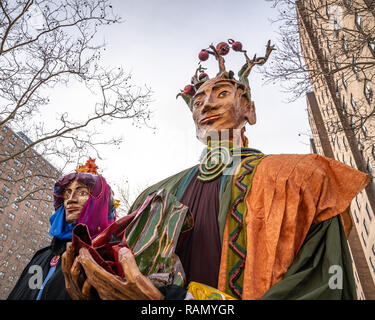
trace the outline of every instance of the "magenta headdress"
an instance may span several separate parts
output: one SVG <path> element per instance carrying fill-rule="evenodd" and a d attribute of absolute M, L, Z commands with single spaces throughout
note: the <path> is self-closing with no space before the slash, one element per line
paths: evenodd
<path fill-rule="evenodd" d="M 89 230 L 92 239 L 116 220 L 116 214 L 115 201 L 113 197 L 113 193 L 110 187 L 104 178 L 96 172 L 96 165 L 95 167 L 95 171 L 91 169 L 87 170 L 91 160 L 91 165 L 94 161 L 90 158 L 88 162 L 85 166 L 80 166 L 80 168 L 75 171 L 79 171 L 62 177 L 55 183 L 54 196 L 54 205 L 56 212 L 63 210 L 64 197 L 63 194 L 66 187 L 71 181 L 77 181 L 86 185 L 90 191 L 90 196 L 83 208 L 78 219 L 78 224 L 86 224 Z M 64 211 L 64 221 L 65 219 L 65 209 Z M 60 229 L 64 230 L 64 227 L 60 227 Z"/>

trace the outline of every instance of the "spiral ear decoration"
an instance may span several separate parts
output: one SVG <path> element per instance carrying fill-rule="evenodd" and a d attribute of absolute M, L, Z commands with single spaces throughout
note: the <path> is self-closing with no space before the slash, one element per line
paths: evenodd
<path fill-rule="evenodd" d="M 207 60 L 212 54 L 218 62 L 219 67 L 219 71 L 215 78 L 223 79 L 223 77 L 231 81 L 240 85 L 245 90 L 245 94 L 249 101 L 251 101 L 251 93 L 248 78 L 254 65 L 263 65 L 268 59 L 272 51 L 276 50 L 269 39 L 266 48 L 266 53 L 264 57 L 257 58 L 255 54 L 252 60 L 248 56 L 246 50 L 244 50 L 241 42 L 230 39 L 229 38 L 227 42 L 221 42 L 216 45 L 216 47 L 212 44 L 207 48 L 201 50 L 198 56 L 199 60 L 198 67 L 194 75 L 191 80 L 191 84 L 185 86 L 181 92 L 177 94 L 176 98 L 180 96 L 182 97 L 192 111 L 192 100 L 196 92 L 203 83 L 209 79 L 208 74 L 203 70 L 207 70 L 201 66 L 201 62 Z M 228 54 L 231 47 L 233 51 L 245 53 L 244 54 L 246 61 L 238 73 L 238 81 L 234 77 L 234 72 L 232 71 L 226 72 L 225 61 L 223 56 Z"/>

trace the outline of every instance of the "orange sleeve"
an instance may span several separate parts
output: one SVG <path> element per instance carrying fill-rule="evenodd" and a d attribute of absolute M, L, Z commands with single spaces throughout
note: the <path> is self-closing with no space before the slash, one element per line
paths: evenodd
<path fill-rule="evenodd" d="M 245 219 L 247 230 L 247 252 L 244 276 L 243 299 L 256 299 L 262 296 L 271 286 L 280 281 L 292 262 L 304 240 L 311 224 L 320 222 L 342 213 L 347 209 L 355 196 L 369 181 L 369 176 L 338 161 L 314 154 L 305 155 L 289 154 L 267 156 L 258 166 L 256 170 L 250 192 L 246 200 L 248 210 Z"/>

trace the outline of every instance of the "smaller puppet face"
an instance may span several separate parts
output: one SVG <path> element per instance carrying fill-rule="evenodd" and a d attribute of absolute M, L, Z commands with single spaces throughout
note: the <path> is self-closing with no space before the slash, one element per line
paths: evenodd
<path fill-rule="evenodd" d="M 248 101 L 244 93 L 243 89 L 239 88 L 232 82 L 224 79 L 216 80 L 212 79 L 203 84 L 199 89 L 193 98 L 192 105 L 193 120 L 195 122 L 197 138 L 204 143 L 207 143 L 207 137 L 210 136 L 211 138 L 216 136 L 220 138 L 220 132 L 225 129 L 229 129 L 229 131 L 234 131 L 231 129 L 242 129 L 246 123 L 254 124 L 256 120 L 254 103 Z"/>
<path fill-rule="evenodd" d="M 64 191 L 64 204 L 66 215 L 66 221 L 69 223 L 73 222 L 77 222 L 80 214 L 83 208 L 90 196 L 89 188 L 84 184 L 78 181 L 74 180 L 68 184 Z"/>

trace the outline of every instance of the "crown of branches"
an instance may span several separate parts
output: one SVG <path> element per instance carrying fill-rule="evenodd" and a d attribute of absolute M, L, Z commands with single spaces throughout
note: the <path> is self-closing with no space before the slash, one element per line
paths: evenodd
<path fill-rule="evenodd" d="M 192 101 L 195 94 L 199 87 L 209 79 L 208 74 L 204 71 L 207 69 L 202 67 L 201 62 L 207 60 L 212 54 L 218 62 L 219 71 L 215 78 L 222 79 L 226 79 L 233 82 L 243 89 L 248 100 L 251 101 L 251 93 L 248 78 L 254 65 L 262 65 L 267 61 L 270 54 L 275 49 L 270 40 L 267 43 L 265 56 L 261 57 L 257 57 L 256 55 L 251 59 L 247 56 L 247 51 L 242 49 L 242 43 L 231 39 L 226 42 L 221 42 L 216 45 L 216 47 L 212 44 L 207 48 L 201 50 L 198 56 L 199 60 L 198 67 L 196 70 L 194 75 L 191 80 L 191 84 L 185 86 L 183 90 L 179 93 L 178 93 L 176 98 L 180 96 L 182 97 L 192 111 Z M 233 51 L 234 51 L 243 53 L 246 59 L 246 62 L 238 72 L 238 79 L 234 79 L 234 71 L 226 71 L 224 56 L 229 53 L 231 47 Z"/>

